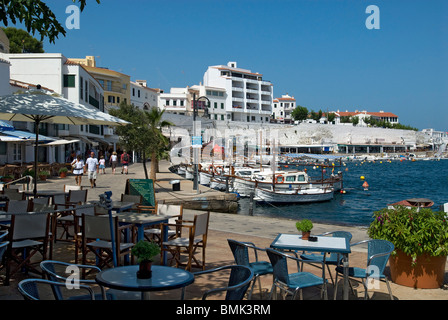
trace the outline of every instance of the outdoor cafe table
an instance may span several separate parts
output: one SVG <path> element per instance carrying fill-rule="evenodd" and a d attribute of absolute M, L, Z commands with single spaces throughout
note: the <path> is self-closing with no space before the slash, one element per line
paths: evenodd
<path fill-rule="evenodd" d="M 337 253 L 342 255 L 344 280 L 343 293 L 343 299 L 348 301 L 348 269 L 349 265 L 348 261 L 348 257 L 351 252 L 349 241 L 345 238 L 339 237 L 317 236 L 317 241 L 302 240 L 300 235 L 296 234 L 279 234 L 270 246 L 274 249 L 286 251 L 302 251 L 322 252 L 323 254 L 330 253 Z"/>
<path fill-rule="evenodd" d="M 152 265 L 152 277 L 148 279 L 141 279 L 137 278 L 137 272 L 139 268 L 139 265 L 132 265 L 130 266 L 121 266 L 104 270 L 97 274 L 95 280 L 99 285 L 113 289 L 128 291 L 141 291 L 142 295 L 141 294 L 142 299 L 149 299 L 149 291 L 159 291 L 183 288 L 194 282 L 194 275 L 186 270 L 166 266 Z M 184 299 L 184 290 L 182 290 L 181 299 Z"/>
<path fill-rule="evenodd" d="M 144 229 L 152 225 L 156 225 L 162 223 L 167 224 L 169 219 L 173 217 L 169 216 L 152 214 L 133 212 L 117 212 L 112 215 L 118 217 L 119 223 L 124 224 L 132 224 L 137 227 L 137 241 L 144 239 Z M 168 230 L 168 226 L 164 225 L 164 239 L 162 239 L 163 242 L 167 241 Z M 167 256 L 165 254 L 163 264 L 166 265 L 167 260 Z"/>

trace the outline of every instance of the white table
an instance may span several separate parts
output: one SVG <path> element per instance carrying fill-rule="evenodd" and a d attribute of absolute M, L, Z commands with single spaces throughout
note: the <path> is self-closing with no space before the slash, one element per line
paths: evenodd
<path fill-rule="evenodd" d="M 271 248 L 279 250 L 300 251 L 302 250 L 307 251 L 321 252 L 325 254 L 328 253 L 336 253 L 341 254 L 342 258 L 344 279 L 343 294 L 344 300 L 348 300 L 348 267 L 349 269 L 348 257 L 351 252 L 349 240 L 341 237 L 317 236 L 317 241 L 302 240 L 300 234 L 279 234 L 271 244 Z"/>

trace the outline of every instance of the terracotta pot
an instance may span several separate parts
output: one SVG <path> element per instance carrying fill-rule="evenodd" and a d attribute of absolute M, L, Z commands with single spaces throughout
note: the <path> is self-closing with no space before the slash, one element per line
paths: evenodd
<path fill-rule="evenodd" d="M 311 232 L 309 231 L 307 232 L 302 232 L 302 240 L 308 240 L 311 234 Z"/>
<path fill-rule="evenodd" d="M 67 174 L 66 172 L 61 172 L 60 175 L 61 178 L 65 178 Z"/>
<path fill-rule="evenodd" d="M 389 260 L 392 282 L 401 285 L 414 288 L 431 289 L 439 288 L 443 285 L 445 272 L 446 256 L 441 256 L 435 257 L 425 254 L 418 256 L 416 265 L 412 267 L 412 257 L 406 254 L 400 250 L 396 250 L 397 254 L 390 256 Z"/>
<path fill-rule="evenodd" d="M 39 176 L 39 177 L 41 181 L 46 181 L 47 180 L 47 176 L 46 175 L 43 175 Z"/>
<path fill-rule="evenodd" d="M 152 264 L 152 261 L 143 261 L 139 263 L 139 269 L 137 272 L 137 278 L 142 279 L 146 279 L 151 278 L 152 274 L 151 268 Z"/>

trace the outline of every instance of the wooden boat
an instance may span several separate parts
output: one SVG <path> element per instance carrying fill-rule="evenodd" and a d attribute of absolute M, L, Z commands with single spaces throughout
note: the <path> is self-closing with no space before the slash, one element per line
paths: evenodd
<path fill-rule="evenodd" d="M 320 202 L 332 200 L 334 196 L 334 188 L 314 188 L 306 189 L 302 190 L 298 188 L 290 190 L 274 190 L 276 191 L 260 188 L 256 188 L 254 200 L 258 202 L 279 203 L 303 203 Z"/>

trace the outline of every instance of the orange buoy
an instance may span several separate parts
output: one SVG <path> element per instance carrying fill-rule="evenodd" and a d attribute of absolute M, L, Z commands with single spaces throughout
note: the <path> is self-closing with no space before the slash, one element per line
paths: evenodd
<path fill-rule="evenodd" d="M 363 186 L 364 190 L 368 190 L 369 184 L 365 181 L 362 186 Z"/>

